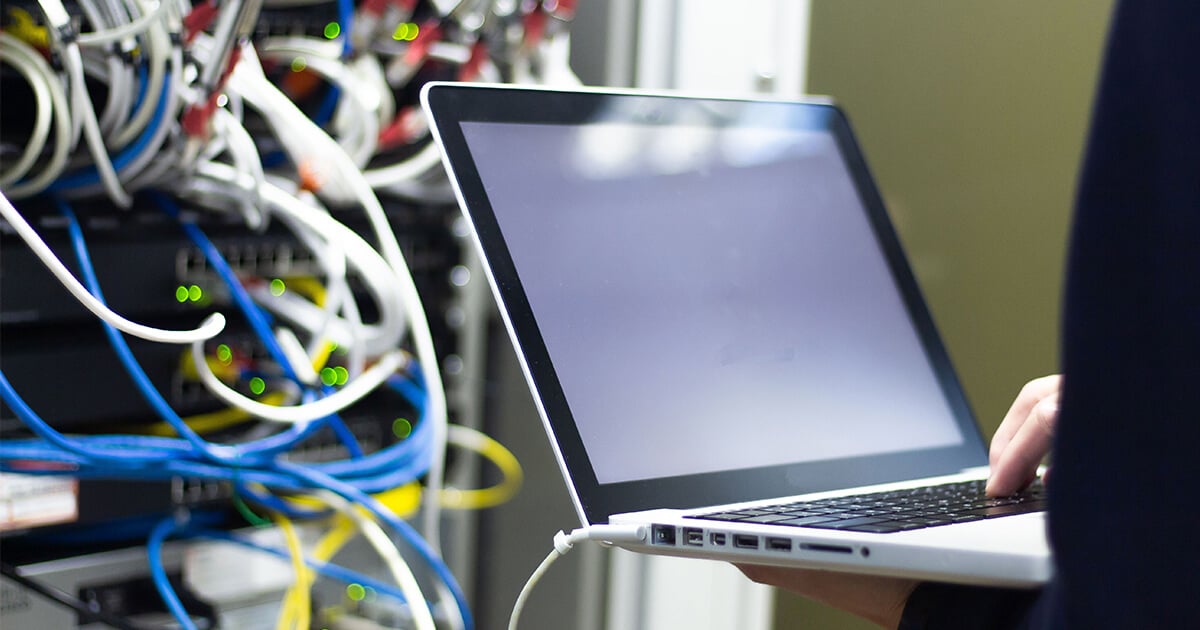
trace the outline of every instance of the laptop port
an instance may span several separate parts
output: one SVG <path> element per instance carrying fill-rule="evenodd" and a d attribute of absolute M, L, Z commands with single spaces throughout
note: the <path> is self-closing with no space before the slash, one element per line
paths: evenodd
<path fill-rule="evenodd" d="M 727 538 L 725 533 L 714 532 L 710 534 L 710 544 L 717 546 L 726 546 Z"/>
<path fill-rule="evenodd" d="M 676 531 L 675 527 L 666 525 L 656 525 L 652 526 L 652 543 L 658 545 L 665 545 L 674 546 L 676 543 Z"/>
<path fill-rule="evenodd" d="M 757 536 L 739 534 L 735 534 L 733 540 L 734 547 L 746 549 L 759 549 L 759 540 Z"/>
<path fill-rule="evenodd" d="M 791 540 L 786 538 L 769 537 L 766 538 L 765 545 L 768 550 L 777 551 L 790 552 L 792 548 L 792 544 Z"/>
<path fill-rule="evenodd" d="M 683 532 L 684 534 L 684 541 L 686 545 L 695 546 L 703 546 L 703 542 L 704 538 L 702 529 L 694 528 L 684 528 Z"/>
<path fill-rule="evenodd" d="M 848 546 L 812 543 L 802 543 L 799 548 L 804 551 L 813 551 L 852 554 L 854 550 Z"/>

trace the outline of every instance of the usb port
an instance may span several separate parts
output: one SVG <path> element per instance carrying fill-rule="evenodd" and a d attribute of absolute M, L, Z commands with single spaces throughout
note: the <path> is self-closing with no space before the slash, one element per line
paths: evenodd
<path fill-rule="evenodd" d="M 724 533 L 714 532 L 710 534 L 710 544 L 717 546 L 725 546 L 727 541 L 726 534 Z"/>
<path fill-rule="evenodd" d="M 766 540 L 765 545 L 768 550 L 790 552 L 792 548 L 791 540 L 786 538 L 768 537 Z"/>
<path fill-rule="evenodd" d="M 685 544 L 692 546 L 703 546 L 703 542 L 704 538 L 702 529 L 694 528 L 684 528 L 684 538 Z"/>
<path fill-rule="evenodd" d="M 735 533 L 733 541 L 734 546 L 738 548 L 749 549 L 759 549 L 759 540 L 757 536 L 736 534 Z"/>

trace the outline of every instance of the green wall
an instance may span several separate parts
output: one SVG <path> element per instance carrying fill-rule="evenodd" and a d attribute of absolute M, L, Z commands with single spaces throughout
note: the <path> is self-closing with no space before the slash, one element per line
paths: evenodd
<path fill-rule="evenodd" d="M 1061 281 L 1071 203 L 1111 2 L 1091 0 L 956 0 L 812 0 L 808 93 L 831 95 L 847 109 L 986 436 L 994 431 L 1015 394 L 1028 379 L 1056 371 Z M 780 594 L 776 628 L 845 629 L 874 627 L 792 595 Z"/>

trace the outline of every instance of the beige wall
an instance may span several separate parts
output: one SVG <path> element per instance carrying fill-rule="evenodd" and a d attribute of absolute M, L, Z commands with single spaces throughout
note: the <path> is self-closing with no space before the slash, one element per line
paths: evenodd
<path fill-rule="evenodd" d="M 956 0 L 813 0 L 808 92 L 836 97 L 850 116 L 985 433 L 990 436 L 1023 382 L 1056 369 L 1061 277 L 1074 184 L 1111 3 L 1107 0 Z M 779 599 L 777 628 L 873 628 L 786 594 Z"/>

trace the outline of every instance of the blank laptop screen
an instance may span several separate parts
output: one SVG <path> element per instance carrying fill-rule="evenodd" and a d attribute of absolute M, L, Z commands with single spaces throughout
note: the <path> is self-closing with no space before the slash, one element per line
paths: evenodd
<path fill-rule="evenodd" d="M 965 439 L 892 275 L 833 134 L 804 125 L 713 124 L 702 119 L 651 123 L 603 122 L 580 125 L 461 122 L 461 128 L 598 482 L 604 484 L 955 446 Z"/>

